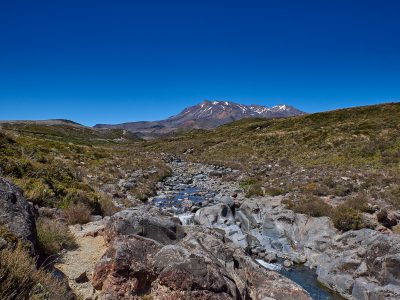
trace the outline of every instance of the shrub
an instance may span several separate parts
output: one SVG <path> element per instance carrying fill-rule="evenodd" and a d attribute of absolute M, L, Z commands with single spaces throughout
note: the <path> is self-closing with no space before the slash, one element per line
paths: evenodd
<path fill-rule="evenodd" d="M 69 224 L 73 225 L 74 224 L 85 224 L 91 221 L 91 211 L 88 206 L 80 202 L 76 204 L 71 204 L 64 210 L 64 214 L 68 223 Z"/>
<path fill-rule="evenodd" d="M 332 210 L 332 207 L 323 201 L 319 198 L 314 196 L 308 196 L 303 198 L 297 203 L 293 203 L 293 201 L 290 205 L 295 212 L 309 215 L 315 217 L 329 216 Z"/>
<path fill-rule="evenodd" d="M 64 283 L 58 281 L 48 272 L 42 269 L 37 269 L 35 260 L 25 251 L 18 246 L 15 250 L 7 249 L 0 251 L 0 299 L 13 299 L 17 300 L 30 299 L 48 299 L 52 300 L 61 299 L 74 299 Z"/>
<path fill-rule="evenodd" d="M 258 183 L 253 184 L 249 186 L 248 187 L 245 195 L 248 199 L 249 198 L 256 196 L 263 196 L 264 194 L 262 184 L 258 182 Z"/>
<path fill-rule="evenodd" d="M 374 210 L 372 206 L 368 203 L 366 195 L 358 195 L 358 196 L 350 198 L 347 199 L 342 205 L 348 208 L 362 212 L 370 213 L 374 213 Z"/>
<path fill-rule="evenodd" d="M 69 188 L 67 192 L 66 196 L 64 197 L 62 207 L 68 207 L 72 204 L 75 204 L 80 203 L 86 206 L 91 209 L 91 211 L 95 214 L 101 214 L 101 207 L 99 202 L 100 198 L 98 194 L 94 192 L 73 188 Z"/>
<path fill-rule="evenodd" d="M 337 196 L 342 197 L 346 196 L 357 190 L 350 182 L 338 182 L 335 186 L 332 191 L 333 194 Z"/>
<path fill-rule="evenodd" d="M 322 183 L 318 183 L 312 182 L 314 183 L 309 183 L 302 187 L 302 191 L 307 194 L 311 194 L 317 196 L 325 196 L 329 194 L 329 188 L 325 185 Z"/>
<path fill-rule="evenodd" d="M 102 215 L 105 216 L 110 216 L 114 214 L 119 211 L 119 208 L 115 206 L 115 205 L 111 198 L 107 196 L 102 196 L 99 201 L 101 209 Z"/>
<path fill-rule="evenodd" d="M 270 196 L 277 196 L 281 195 L 285 193 L 283 189 L 273 187 L 269 187 L 265 189 L 265 194 L 269 195 Z"/>
<path fill-rule="evenodd" d="M 350 208 L 347 207 L 343 205 L 339 205 L 333 212 L 331 216 L 333 222 L 336 228 L 343 231 L 354 230 L 360 229 L 365 227 L 366 226 L 364 222 L 363 221 L 361 214 L 357 210 Z"/>
<path fill-rule="evenodd" d="M 55 196 L 53 192 L 48 185 L 43 182 L 43 180 L 39 179 L 31 178 L 27 179 L 18 179 L 14 182 L 24 191 L 24 195 L 27 199 L 35 204 L 41 206 L 49 203 L 46 203 Z"/>
<path fill-rule="evenodd" d="M 399 209 L 400 207 L 400 185 L 394 185 L 386 192 L 384 196 L 388 202 L 392 205 L 397 209 Z"/>
<path fill-rule="evenodd" d="M 6 225 L 1 225 L 0 228 L 0 238 L 4 239 L 7 243 L 8 244 L 12 245 L 16 245 L 18 241 L 18 238 L 10 231 Z"/>
<path fill-rule="evenodd" d="M 251 177 L 247 178 L 245 180 L 241 181 L 239 185 L 241 188 L 245 188 L 251 185 L 258 183 L 260 180 L 258 178 L 254 178 Z"/>
<path fill-rule="evenodd" d="M 37 222 L 37 229 L 38 247 L 41 254 L 46 257 L 59 254 L 63 249 L 74 249 L 77 245 L 74 237 L 70 232 L 66 225 L 58 221 L 46 218 L 39 218 Z"/>

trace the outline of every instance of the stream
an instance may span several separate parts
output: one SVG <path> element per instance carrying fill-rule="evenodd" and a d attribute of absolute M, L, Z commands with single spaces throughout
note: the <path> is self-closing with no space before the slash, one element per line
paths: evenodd
<path fill-rule="evenodd" d="M 211 188 L 215 186 L 215 182 L 207 183 L 208 178 L 205 175 L 197 180 L 191 180 L 192 174 L 187 172 L 186 168 L 181 165 L 184 163 L 177 163 L 171 165 L 175 173 L 159 185 L 158 194 L 148 203 L 173 214 L 178 217 L 184 226 L 194 225 L 194 216 L 196 211 L 202 207 L 208 206 L 217 203 L 218 192 Z M 323 286 L 317 281 L 317 277 L 314 270 L 302 265 L 294 265 L 289 268 L 283 267 L 283 260 L 279 258 L 276 263 L 268 263 L 260 259 L 255 259 L 259 264 L 268 269 L 276 271 L 295 282 L 306 290 L 314 300 L 343 300 L 344 298 Z"/>

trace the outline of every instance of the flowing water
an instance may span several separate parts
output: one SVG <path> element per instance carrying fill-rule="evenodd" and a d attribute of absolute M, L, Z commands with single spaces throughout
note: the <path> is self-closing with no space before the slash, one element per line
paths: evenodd
<path fill-rule="evenodd" d="M 194 225 L 194 215 L 185 205 L 185 201 L 190 201 L 194 205 L 201 206 L 205 201 L 209 201 L 213 194 L 211 193 L 202 193 L 196 187 L 191 186 L 169 192 L 156 197 L 151 201 L 152 205 L 172 211 L 181 221 L 184 226 Z M 300 285 L 310 294 L 313 299 L 318 300 L 343 300 L 344 298 L 328 289 L 322 285 L 317 281 L 317 277 L 314 270 L 304 266 L 295 266 L 291 268 L 286 268 L 282 266 L 281 262 L 275 264 L 271 264 L 261 260 L 256 260 L 259 264 L 268 269 L 276 271 Z"/>

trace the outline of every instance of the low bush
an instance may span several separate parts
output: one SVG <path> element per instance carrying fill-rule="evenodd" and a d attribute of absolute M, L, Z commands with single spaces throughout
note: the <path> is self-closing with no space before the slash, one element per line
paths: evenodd
<path fill-rule="evenodd" d="M 250 177 L 248 178 L 244 179 L 246 180 L 241 181 L 239 185 L 241 188 L 245 188 L 251 185 L 253 185 L 259 182 L 260 180 L 258 178 L 254 178 Z"/>
<path fill-rule="evenodd" d="M 366 227 L 366 225 L 363 220 L 362 216 L 359 211 L 356 210 L 345 206 L 344 205 L 340 205 L 335 209 L 331 215 L 332 220 L 336 228 L 343 231 L 353 230 L 357 230 Z"/>
<path fill-rule="evenodd" d="M 80 202 L 75 204 L 74 203 L 69 205 L 64 211 L 64 215 L 69 225 L 78 224 L 85 224 L 91 221 L 91 212 L 90 208 L 86 205 Z"/>
<path fill-rule="evenodd" d="M 258 182 L 258 183 L 253 184 L 249 186 L 246 188 L 246 192 L 245 196 L 248 198 L 259 196 L 263 196 L 264 194 L 262 184 Z"/>
<path fill-rule="evenodd" d="M 11 299 L 15 300 L 36 299 L 47 299 L 51 300 L 64 299 L 73 299 L 73 297 L 69 291 L 67 286 L 53 277 L 50 273 L 42 269 L 36 269 L 36 261 L 24 250 L 18 247 L 15 250 L 7 249 L 0 251 L 0 299 Z"/>
<path fill-rule="evenodd" d="M 367 196 L 363 194 L 350 198 L 348 198 L 342 205 L 345 207 L 362 212 L 370 213 L 374 213 L 374 209 L 373 209 L 372 205 L 369 204 L 367 200 Z"/>
<path fill-rule="evenodd" d="M 386 191 L 383 196 L 387 202 L 388 202 L 392 205 L 397 209 L 400 209 L 400 185 L 394 185 Z"/>
<path fill-rule="evenodd" d="M 331 191 L 332 193 L 333 194 L 340 197 L 344 197 L 351 194 L 353 192 L 357 190 L 357 189 L 352 183 L 348 182 L 338 182 L 332 189 Z"/>
<path fill-rule="evenodd" d="M 99 201 L 101 209 L 102 215 L 105 216 L 110 216 L 114 214 L 119 211 L 119 208 L 115 206 L 115 205 L 111 198 L 107 196 L 102 196 Z"/>
<path fill-rule="evenodd" d="M 307 194 L 318 196 L 325 196 L 329 194 L 329 189 L 326 185 L 322 183 L 317 183 L 313 182 L 307 184 L 302 187 L 302 191 Z"/>
<path fill-rule="evenodd" d="M 59 254 L 63 249 L 73 249 L 77 247 L 74 236 L 70 232 L 66 225 L 58 221 L 46 218 L 39 218 L 37 222 L 37 229 L 38 247 L 41 254 L 46 257 Z"/>
<path fill-rule="evenodd" d="M 18 238 L 10 231 L 6 225 L 1 225 L 0 228 L 0 238 L 4 239 L 7 243 L 7 244 L 12 245 L 16 245 L 18 241 Z"/>
<path fill-rule="evenodd" d="M 286 192 L 282 189 L 273 187 L 267 187 L 269 188 L 265 188 L 265 194 L 271 196 L 278 196 L 283 194 Z"/>
<path fill-rule="evenodd" d="M 289 204 L 289 207 L 295 211 L 296 213 L 300 213 L 309 215 L 315 217 L 329 216 L 332 210 L 332 207 L 319 198 L 314 196 L 308 196 L 301 198 L 297 203 L 293 202 Z"/>

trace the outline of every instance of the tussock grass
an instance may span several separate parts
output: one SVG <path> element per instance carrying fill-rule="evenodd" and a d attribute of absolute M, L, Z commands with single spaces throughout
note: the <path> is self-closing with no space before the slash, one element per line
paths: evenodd
<path fill-rule="evenodd" d="M 89 207 L 83 203 L 81 202 L 77 202 L 79 203 L 71 203 L 64 211 L 64 215 L 68 223 L 68 224 L 72 225 L 77 224 L 85 224 L 91 221 L 91 211 Z"/>
<path fill-rule="evenodd" d="M 48 272 L 42 269 L 36 269 L 36 261 L 24 250 L 19 247 L 15 249 L 5 249 L 0 252 L 0 299 L 11 299 L 15 300 L 36 299 L 48 299 L 52 300 L 65 299 L 74 299 L 68 290 L 66 284 L 58 281 Z"/>
<path fill-rule="evenodd" d="M 52 256 L 57 256 L 61 251 L 65 249 L 69 250 L 74 249 L 77 247 L 74 236 L 70 232 L 68 227 L 64 224 L 58 221 L 51 219 L 42 217 L 38 219 L 36 224 L 37 230 L 37 239 L 39 251 L 41 255 L 45 258 Z"/>

